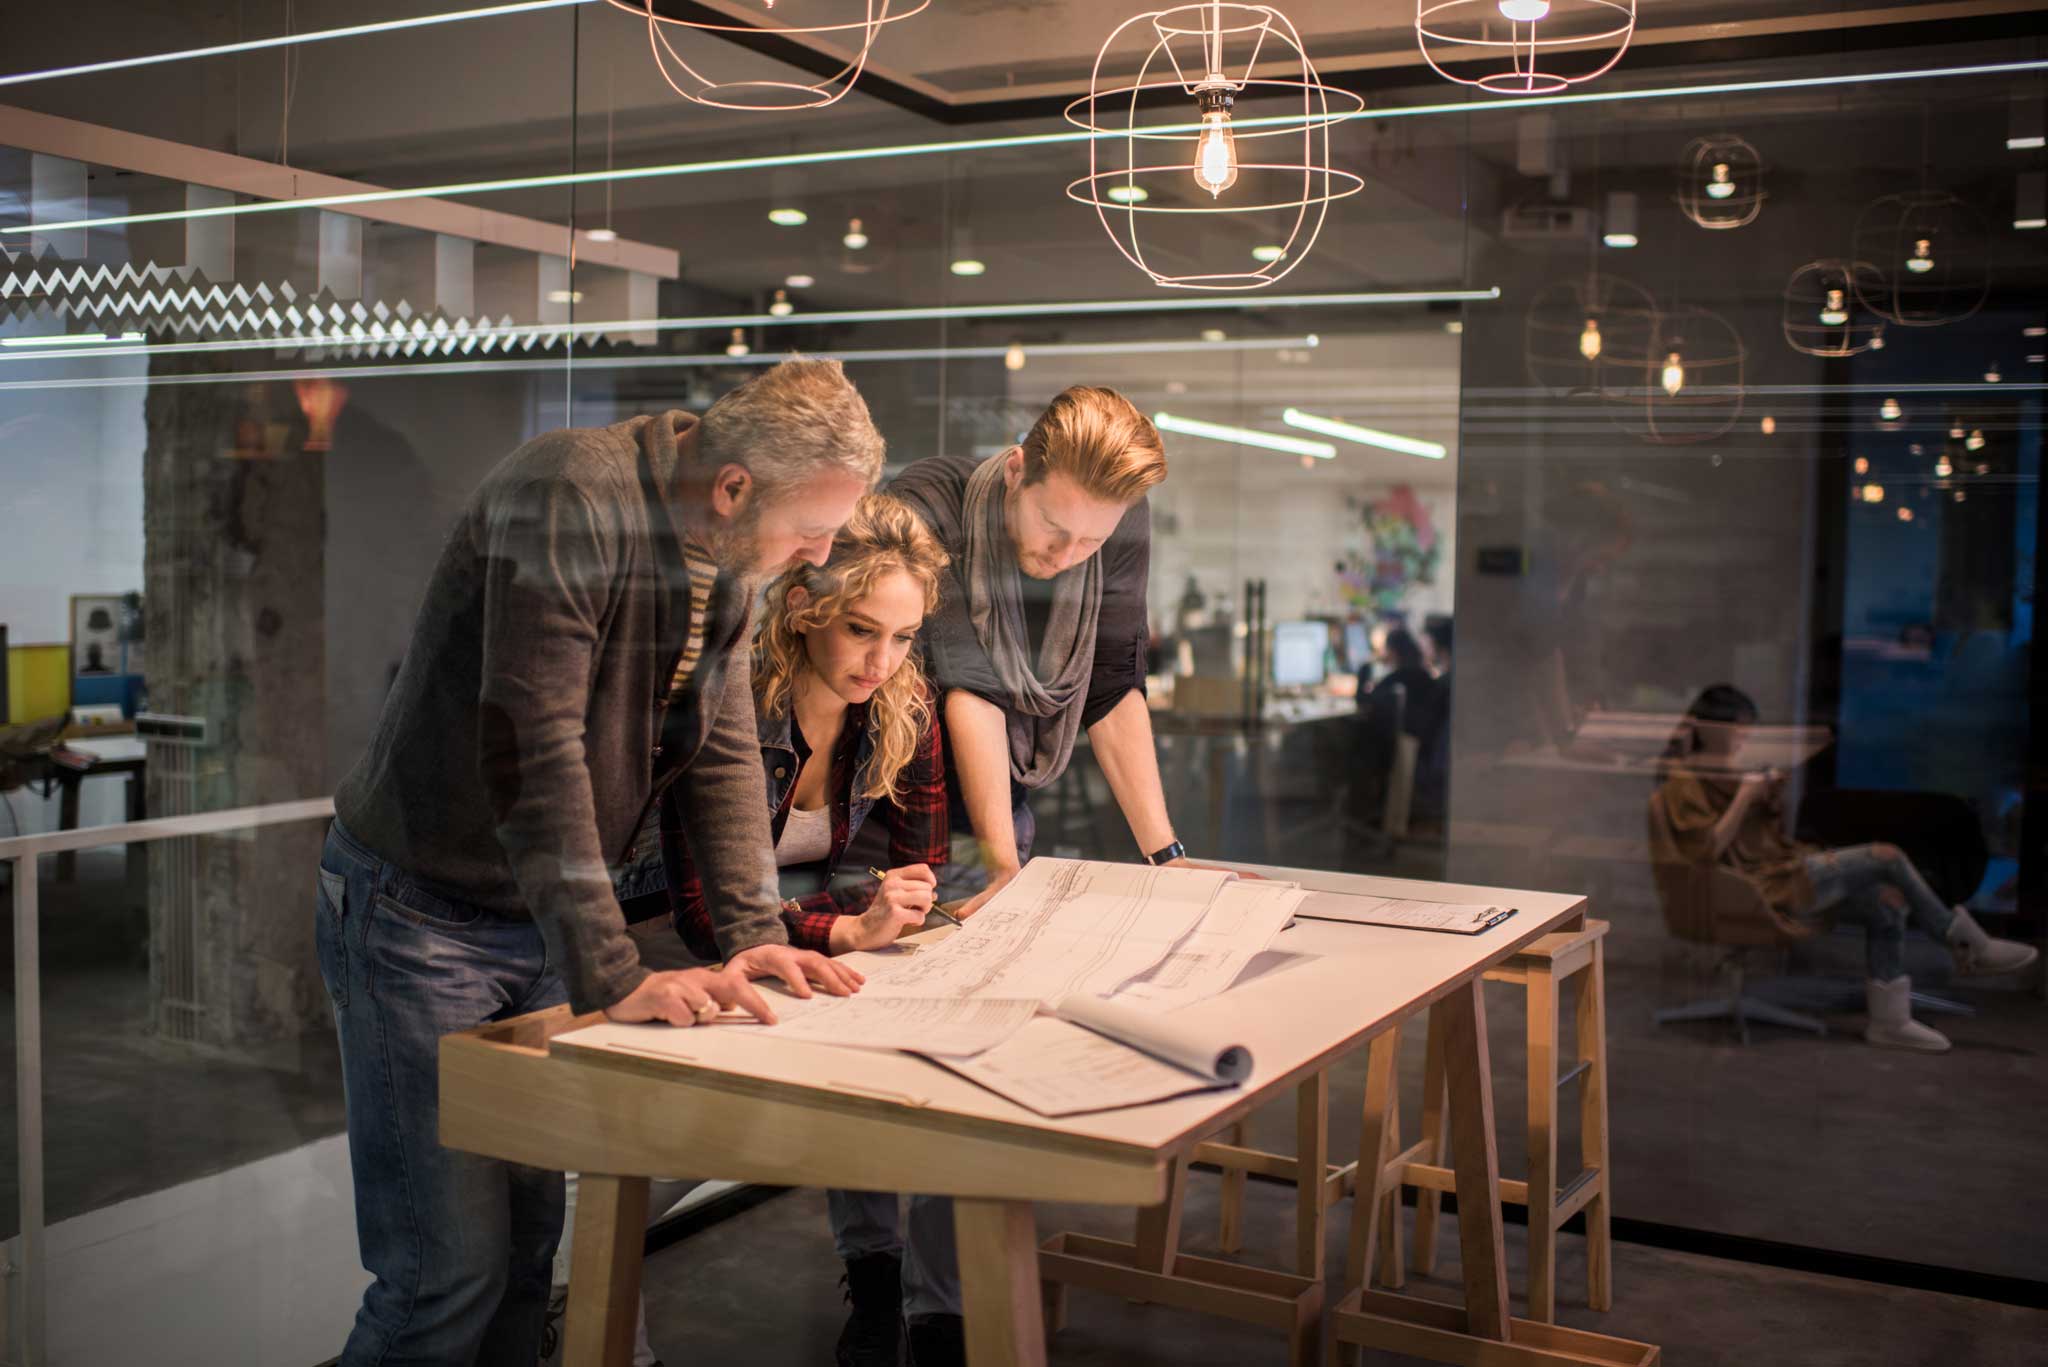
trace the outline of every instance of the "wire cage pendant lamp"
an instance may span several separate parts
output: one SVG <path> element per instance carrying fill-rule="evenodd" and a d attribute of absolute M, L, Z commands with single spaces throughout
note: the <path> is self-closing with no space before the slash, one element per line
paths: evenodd
<path fill-rule="evenodd" d="M 1161 287 L 1213 291 L 1255 290 L 1286 276 L 1308 256 L 1322 229 L 1330 203 L 1363 190 L 1363 178 L 1330 166 L 1329 125 L 1364 107 L 1361 96 L 1321 83 L 1291 20 L 1270 6 L 1210 1 L 1135 15 L 1113 29 L 1096 57 L 1088 94 L 1067 105 L 1067 121 L 1091 133 L 1088 173 L 1067 185 L 1067 197 L 1092 208 L 1119 253 Z M 1256 229 L 1254 265 L 1182 266 L 1213 248 L 1213 239 L 1191 247 L 1161 244 L 1158 236 L 1169 225 L 1212 227 L 1241 221 Z M 1106 70 L 1130 38 L 1151 42 L 1128 80 L 1107 75 Z"/>
<path fill-rule="evenodd" d="M 1844 358 L 1882 347 L 1885 320 L 1873 314 L 1862 301 L 1865 292 L 1883 288 L 1883 274 L 1870 262 L 1831 258 L 1810 262 L 1794 270 L 1782 292 L 1781 331 L 1788 345 L 1795 351 L 1819 357 Z"/>
<path fill-rule="evenodd" d="M 1635 29 L 1637 0 L 1417 0 L 1415 31 L 1424 60 L 1445 79 L 1494 93 L 1525 96 L 1557 93 L 1610 72 L 1628 48 Z"/>
<path fill-rule="evenodd" d="M 703 18 L 662 14 L 657 0 L 607 0 L 613 7 L 642 18 L 658 72 L 675 93 L 688 101 L 714 108 L 760 112 L 786 112 L 830 106 L 849 93 L 868 62 L 874 44 L 885 27 L 916 16 L 931 6 L 931 0 L 834 0 L 834 7 L 847 13 L 844 18 L 811 22 L 784 22 L 774 12 L 775 0 L 766 0 L 759 22 L 722 21 L 708 13 Z M 733 36 L 766 34 L 792 38 L 819 38 L 852 50 L 841 65 L 811 81 L 763 78 L 720 80 L 708 74 L 679 51 L 670 33 L 679 38 L 689 35 Z"/>
<path fill-rule="evenodd" d="M 1675 201 L 1683 215 L 1701 229 L 1730 230 L 1753 224 L 1761 213 L 1768 194 L 1763 185 L 1764 165 L 1755 147 L 1737 135 L 1724 133 L 1696 137 L 1686 148 L 1676 169 Z"/>
<path fill-rule="evenodd" d="M 1878 267 L 1873 277 L 1857 280 L 1858 298 L 1879 317 L 1905 327 L 1932 327 L 1960 321 L 1975 314 L 1987 301 L 1991 282 L 1982 217 L 1952 193 L 1932 188 L 1881 196 L 1860 214 L 1854 232 L 1854 255 Z"/>

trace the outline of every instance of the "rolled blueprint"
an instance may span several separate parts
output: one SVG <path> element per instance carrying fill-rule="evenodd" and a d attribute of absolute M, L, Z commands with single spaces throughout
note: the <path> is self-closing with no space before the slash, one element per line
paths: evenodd
<path fill-rule="evenodd" d="M 1144 1012 L 1095 996 L 1077 993 L 1063 998 L 1052 1008 L 1056 1016 L 1209 1079 L 1234 1083 L 1244 1081 L 1252 1072 L 1253 1062 L 1250 1050 L 1213 1030 L 1200 1027 L 1173 1015 Z"/>

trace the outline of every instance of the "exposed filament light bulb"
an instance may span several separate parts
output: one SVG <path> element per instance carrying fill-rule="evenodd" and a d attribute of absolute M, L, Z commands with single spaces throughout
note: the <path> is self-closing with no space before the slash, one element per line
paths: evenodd
<path fill-rule="evenodd" d="M 1819 314 L 1820 321 L 1826 326 L 1841 326 L 1848 321 L 1845 293 L 1843 289 L 1829 288 L 1826 294 L 1826 301 Z"/>
<path fill-rule="evenodd" d="M 1588 361 L 1597 360 L 1602 353 L 1603 339 L 1596 318 L 1589 316 L 1586 320 L 1584 329 L 1578 342 L 1580 354 Z"/>
<path fill-rule="evenodd" d="M 1686 376 L 1680 352 L 1676 350 L 1670 350 L 1661 373 L 1661 386 L 1668 396 L 1676 397 L 1685 386 Z"/>
<path fill-rule="evenodd" d="M 1912 254 L 1904 263 L 1907 270 L 1916 274 L 1924 274 L 1933 270 L 1936 263 L 1932 254 L 1931 240 L 1926 238 L 1916 240 Z"/>
<path fill-rule="evenodd" d="M 1706 195 L 1717 200 L 1730 198 L 1735 192 L 1737 187 L 1732 177 L 1729 163 L 1721 162 L 1712 166 L 1711 177 L 1705 188 Z"/>
<path fill-rule="evenodd" d="M 1498 8 L 1503 15 L 1511 21 L 1533 23 L 1546 18 L 1552 8 L 1550 0 L 1499 0 Z"/>
<path fill-rule="evenodd" d="M 1212 87 L 1198 93 L 1201 116 L 1201 128 L 1197 141 L 1193 169 L 1196 182 L 1216 198 L 1237 182 L 1239 169 L 1230 119 L 1233 98 L 1229 89 Z"/>

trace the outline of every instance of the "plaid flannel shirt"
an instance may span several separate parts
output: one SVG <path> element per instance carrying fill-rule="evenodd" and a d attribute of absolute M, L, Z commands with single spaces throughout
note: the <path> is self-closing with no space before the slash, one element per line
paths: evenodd
<path fill-rule="evenodd" d="M 888 823 L 891 868 L 922 863 L 937 869 L 949 858 L 950 831 L 942 745 L 936 709 L 913 758 L 898 777 L 896 798 L 878 800 L 867 815 Z M 858 827 L 853 820 L 854 794 L 865 781 L 869 744 L 866 706 L 851 707 L 831 762 L 831 846 L 822 866 L 824 882 L 830 880 Z M 689 853 L 687 835 L 672 818 L 672 803 L 663 803 L 662 837 L 670 852 L 671 872 L 669 883 L 677 930 L 693 954 L 706 959 L 720 959 L 709 911 Z M 840 916 L 863 914 L 875 893 L 876 881 L 866 877 L 840 887 L 823 889 L 784 902 L 782 914 L 791 946 L 830 953 L 830 929 Z M 790 740 L 796 752 L 796 771 L 781 778 L 782 795 L 772 811 L 772 836 L 779 841 L 792 802 L 796 776 L 811 753 L 794 721 L 789 724 Z M 776 764 L 787 752 L 763 742 L 764 769 L 769 778 L 768 800 L 775 802 Z"/>

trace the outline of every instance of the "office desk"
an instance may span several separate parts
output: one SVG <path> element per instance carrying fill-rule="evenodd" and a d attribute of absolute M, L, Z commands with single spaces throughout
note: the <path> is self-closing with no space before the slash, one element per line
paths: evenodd
<path fill-rule="evenodd" d="M 46 777 L 60 785 L 59 830 L 75 830 L 79 824 L 80 789 L 85 779 L 126 774 L 129 780 L 126 821 L 142 821 L 145 811 L 146 741 L 131 735 L 62 740 L 46 757 Z M 67 851 L 57 854 L 56 878 L 66 882 L 75 876 L 76 852 Z"/>
<path fill-rule="evenodd" d="M 1257 974 L 1225 995 L 1191 1008 L 1250 1045 L 1255 1074 L 1237 1089 L 1059 1120 L 1043 1118 L 917 1057 L 780 1041 L 770 1029 L 712 1026 L 691 1031 L 688 1059 L 630 1053 L 635 1033 L 669 1028 L 607 1026 L 591 1043 L 555 1043 L 563 1032 L 601 1020 L 557 1009 L 444 1037 L 441 1047 L 441 1141 L 455 1148 L 581 1174 L 564 1362 L 572 1367 L 623 1367 L 630 1357 L 650 1175 L 940 1194 L 955 1197 L 969 1361 L 977 1367 L 1043 1364 L 1046 1346 L 1033 1201 L 1058 1200 L 1145 1208 L 1156 1230 L 1175 1175 L 1202 1139 L 1306 1081 L 1415 1011 L 1434 1003 L 1450 1023 L 1451 1095 L 1472 1348 L 1493 1363 L 1548 1362 L 1511 1342 L 1493 1144 L 1463 1141 L 1491 1129 L 1491 1093 L 1479 976 L 1526 944 L 1583 916 L 1582 898 L 1303 872 L 1314 887 L 1511 903 L 1521 914 L 1475 938 L 1303 921 L 1280 938 Z M 1322 1307 L 1319 1283 L 1296 1296 L 1295 1340 L 1312 1352 Z M 1172 1260 L 1171 1248 L 1152 1238 L 1146 1255 Z"/>

